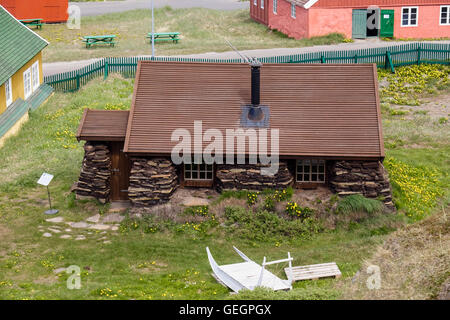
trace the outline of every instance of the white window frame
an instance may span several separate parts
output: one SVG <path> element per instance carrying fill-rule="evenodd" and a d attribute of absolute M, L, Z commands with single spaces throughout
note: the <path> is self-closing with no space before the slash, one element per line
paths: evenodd
<path fill-rule="evenodd" d="M 295 4 L 291 2 L 291 17 L 295 19 L 296 19 L 296 6 Z"/>
<path fill-rule="evenodd" d="M 12 104 L 13 100 L 12 87 L 12 81 L 10 77 L 5 83 L 4 85 L 5 89 L 6 105 L 6 107 L 8 107 Z"/>
<path fill-rule="evenodd" d="M 196 164 L 192 162 L 191 164 L 184 164 L 184 171 L 183 175 L 185 181 L 213 181 L 214 177 L 214 167 L 211 163 L 210 165 L 204 163 L 200 164 Z M 201 178 L 203 172 L 204 176 L 202 177 Z"/>
<path fill-rule="evenodd" d="M 446 26 L 450 25 L 450 5 L 443 5 L 440 7 L 439 24 L 439 25 Z M 447 21 L 446 23 L 442 23 L 442 12 L 443 8 L 447 8 Z"/>
<path fill-rule="evenodd" d="M 257 0 L 254 0 L 253 3 L 254 6 L 257 6 Z"/>
<path fill-rule="evenodd" d="M 276 2 L 279 0 L 273 0 L 273 13 L 276 14 L 277 14 L 277 7 L 278 3 Z"/>
<path fill-rule="evenodd" d="M 316 183 L 321 184 L 326 182 L 326 161 L 321 159 L 296 159 L 296 173 L 295 178 L 297 183 Z M 317 165 L 317 170 L 313 172 L 313 165 Z M 309 180 L 305 180 L 304 178 L 305 174 L 309 176 Z M 315 182 L 313 179 L 314 175 L 316 178 Z M 305 167 L 309 167 L 309 170 L 306 170 Z M 301 179 L 299 179 L 299 175 L 302 175 Z M 323 176 L 322 180 L 319 176 Z M 322 167 L 323 171 L 320 170 Z"/>
<path fill-rule="evenodd" d="M 401 27 L 417 27 L 419 24 L 419 7 L 415 6 L 410 6 L 412 7 L 402 7 L 401 10 Z M 412 25 L 411 22 L 411 9 L 416 9 L 416 24 Z M 404 9 L 408 9 L 408 24 L 405 25 L 404 22 L 403 15 Z"/>
<path fill-rule="evenodd" d="M 24 92 L 24 96 L 25 100 L 29 97 L 30 97 L 33 91 L 32 86 L 31 72 L 31 68 L 28 68 L 23 74 Z M 27 89 L 28 87 L 28 91 Z"/>
<path fill-rule="evenodd" d="M 264 9 L 264 4 L 265 0 L 260 0 L 260 8 L 263 9 Z"/>
<path fill-rule="evenodd" d="M 39 65 L 39 61 L 37 61 L 32 65 L 31 69 L 32 85 L 32 90 L 33 92 L 39 88 L 40 82 Z"/>

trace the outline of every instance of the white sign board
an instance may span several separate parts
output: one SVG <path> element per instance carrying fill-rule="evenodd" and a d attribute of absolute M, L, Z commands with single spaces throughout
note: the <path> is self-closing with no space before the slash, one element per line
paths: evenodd
<path fill-rule="evenodd" d="M 389 19 L 390 17 L 390 15 L 384 15 L 384 19 Z"/>
<path fill-rule="evenodd" d="M 52 180 L 54 176 L 50 174 L 44 172 L 40 178 L 37 183 L 44 186 L 48 186 L 51 181 Z"/>

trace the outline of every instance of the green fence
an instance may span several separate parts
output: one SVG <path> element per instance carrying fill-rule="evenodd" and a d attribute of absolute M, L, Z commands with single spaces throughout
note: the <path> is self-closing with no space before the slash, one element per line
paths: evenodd
<path fill-rule="evenodd" d="M 337 63 L 341 64 L 348 63 L 352 64 L 357 63 L 375 63 L 378 67 L 389 69 L 395 73 L 395 67 L 407 65 L 426 63 L 433 64 L 450 64 L 450 44 L 428 43 L 410 43 L 408 44 L 368 49 L 337 51 L 327 51 L 299 54 L 258 58 L 263 63 Z M 44 77 L 44 82 L 50 85 L 56 90 L 69 92 L 77 90 L 89 81 L 94 78 L 103 76 L 105 78 L 111 73 L 119 73 L 127 77 L 134 77 L 137 67 L 138 61 L 142 60 L 165 61 L 200 62 L 233 63 L 238 63 L 243 61 L 239 58 L 233 59 L 209 59 L 189 58 L 167 57 L 125 57 L 121 58 L 104 58 L 96 62 L 77 70 Z"/>

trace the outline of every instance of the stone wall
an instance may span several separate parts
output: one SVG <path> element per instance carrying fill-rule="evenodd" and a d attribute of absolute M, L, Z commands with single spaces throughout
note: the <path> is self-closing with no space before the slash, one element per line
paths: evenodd
<path fill-rule="evenodd" d="M 132 166 L 130 176 L 129 192 L 128 194 L 131 202 L 137 207 L 144 207 L 163 203 L 168 201 L 178 186 L 178 178 L 176 168 L 171 161 L 163 158 L 145 158 L 131 157 Z"/>
<path fill-rule="evenodd" d="M 368 198 L 384 197 L 384 202 L 387 208 L 391 210 L 396 210 L 392 201 L 392 194 L 388 174 L 384 167 L 380 161 L 338 161 L 330 163 L 329 172 L 329 181 L 332 190 L 340 196 L 343 196 L 355 194 L 361 194 Z"/>
<path fill-rule="evenodd" d="M 269 188 L 274 189 L 283 189 L 292 184 L 294 180 L 294 178 L 288 168 L 287 163 L 280 161 L 278 173 L 273 176 L 266 176 L 261 174 L 261 168 L 266 166 L 259 164 L 254 165 L 250 164 L 240 165 L 229 165 L 225 164 L 217 165 L 216 177 L 217 183 L 217 187 L 220 191 L 224 189 L 236 189 L 261 190 Z"/>
<path fill-rule="evenodd" d="M 79 178 L 74 189 L 77 199 L 94 198 L 98 199 L 100 202 L 105 203 L 109 201 L 110 193 L 110 181 L 111 163 L 110 152 L 108 146 L 102 143 L 86 142 L 84 146 L 85 153 Z"/>

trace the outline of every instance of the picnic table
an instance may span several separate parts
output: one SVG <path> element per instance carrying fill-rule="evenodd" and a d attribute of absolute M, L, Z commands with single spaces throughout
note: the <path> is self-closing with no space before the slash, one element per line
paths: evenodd
<path fill-rule="evenodd" d="M 154 40 L 155 42 L 168 41 L 172 41 L 176 43 L 181 39 L 179 38 L 180 32 L 164 32 L 162 33 L 154 33 Z M 150 43 L 151 43 L 152 33 L 147 33 L 149 34 L 145 37 L 150 39 Z"/>
<path fill-rule="evenodd" d="M 82 41 L 86 43 L 86 48 L 88 48 L 94 44 L 101 44 L 99 43 L 108 44 L 114 47 L 116 35 L 99 35 L 95 36 L 84 36 Z"/>
<path fill-rule="evenodd" d="M 35 18 L 31 19 L 26 19 L 18 20 L 25 25 L 30 26 L 36 26 L 38 30 L 39 28 L 42 29 L 43 21 L 42 23 L 43 19 L 41 18 Z"/>

